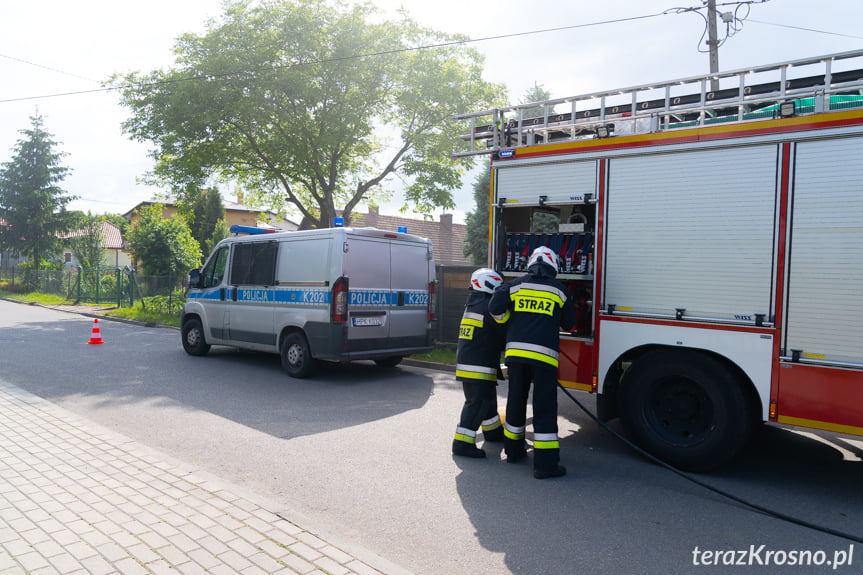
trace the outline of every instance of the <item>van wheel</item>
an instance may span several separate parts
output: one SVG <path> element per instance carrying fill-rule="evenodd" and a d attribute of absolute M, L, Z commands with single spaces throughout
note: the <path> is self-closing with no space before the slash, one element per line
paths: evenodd
<path fill-rule="evenodd" d="M 281 349 L 281 359 L 283 368 L 291 377 L 298 378 L 308 377 L 313 372 L 315 361 L 311 354 L 309 346 L 305 337 L 301 332 L 295 332 L 287 335 L 284 340 Z"/>
<path fill-rule="evenodd" d="M 625 431 L 643 449 L 662 460 L 678 468 L 690 471 L 705 471 L 719 467 L 733 458 L 747 443 L 754 429 L 754 410 L 741 381 L 721 362 L 707 355 L 659 349 L 636 361 L 624 376 L 618 393 L 620 418 Z"/>
<path fill-rule="evenodd" d="M 182 327 L 181 334 L 183 348 L 188 354 L 197 356 L 206 355 L 211 346 L 206 343 L 203 329 L 200 320 L 192 318 L 185 322 Z"/>
<path fill-rule="evenodd" d="M 374 360 L 377 365 L 381 367 L 390 368 L 397 366 L 402 360 L 402 356 L 388 356 L 390 357 L 379 358 Z"/>

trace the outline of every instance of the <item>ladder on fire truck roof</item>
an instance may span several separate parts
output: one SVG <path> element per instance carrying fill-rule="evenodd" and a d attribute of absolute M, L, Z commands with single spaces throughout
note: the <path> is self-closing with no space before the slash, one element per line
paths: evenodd
<path fill-rule="evenodd" d="M 863 49 L 798 60 L 615 90 L 529 103 L 453 116 L 456 121 L 470 121 L 470 131 L 459 138 L 469 143 L 469 149 L 453 154 L 454 158 L 477 155 L 547 143 L 664 131 L 688 127 L 810 114 L 863 107 Z M 815 75 L 789 78 L 790 69 L 815 69 Z M 524 118 L 524 111 L 542 107 L 543 116 Z M 850 70 L 840 71 L 833 69 L 837 62 L 851 66 Z M 711 91 L 711 81 L 719 81 L 720 90 Z M 566 113 L 554 113 L 557 106 L 570 108 Z M 487 147 L 478 149 L 481 141 Z"/>

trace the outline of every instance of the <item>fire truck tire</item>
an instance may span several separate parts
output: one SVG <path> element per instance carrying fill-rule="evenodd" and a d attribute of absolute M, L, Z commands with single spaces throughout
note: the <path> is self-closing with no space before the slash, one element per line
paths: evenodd
<path fill-rule="evenodd" d="M 208 353 L 210 346 L 206 341 L 203 328 L 200 320 L 193 318 L 186 321 L 183 325 L 181 330 L 182 344 L 184 349 L 188 354 L 198 356 L 204 355 Z"/>
<path fill-rule="evenodd" d="M 720 361 L 705 354 L 672 350 L 656 350 L 637 360 L 625 374 L 619 392 L 619 411 L 621 422 L 627 435 L 638 445 L 654 456 L 680 469 L 696 472 L 702 472 L 717 468 L 731 460 L 747 443 L 754 430 L 753 407 L 740 379 Z"/>
<path fill-rule="evenodd" d="M 281 348 L 281 360 L 283 369 L 292 377 L 297 378 L 303 378 L 308 377 L 313 373 L 315 365 L 315 361 L 311 354 L 309 345 L 303 333 L 299 332 L 294 332 L 287 335 L 284 339 Z"/>

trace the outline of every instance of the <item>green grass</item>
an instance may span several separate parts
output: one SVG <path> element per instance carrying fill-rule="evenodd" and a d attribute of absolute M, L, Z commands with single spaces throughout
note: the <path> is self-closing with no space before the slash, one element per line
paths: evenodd
<path fill-rule="evenodd" d="M 423 361 L 451 364 L 456 364 L 456 350 L 445 348 L 436 348 L 429 353 L 423 354 L 417 354 L 410 356 L 411 358 Z"/>
<path fill-rule="evenodd" d="M 45 305 L 73 305 L 74 301 L 68 299 L 62 296 L 55 294 L 46 294 L 35 292 L 24 294 L 14 293 L 0 289 L 0 297 L 3 297 L 25 302 L 37 303 Z M 96 304 L 89 304 L 83 303 L 79 305 L 98 305 Z"/>
<path fill-rule="evenodd" d="M 120 308 L 102 312 L 102 314 L 107 316 L 144 322 L 150 322 L 175 327 L 180 327 L 180 315 L 164 313 L 152 310 L 144 310 L 138 304 L 131 308 Z"/>

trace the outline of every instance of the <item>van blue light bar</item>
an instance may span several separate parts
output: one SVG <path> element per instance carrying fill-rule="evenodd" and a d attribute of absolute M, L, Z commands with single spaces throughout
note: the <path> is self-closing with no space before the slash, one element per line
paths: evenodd
<path fill-rule="evenodd" d="M 271 229 L 264 229 L 250 226 L 232 225 L 229 229 L 230 233 L 235 234 L 239 233 L 243 233 L 251 235 L 271 233 L 275 233 L 275 230 Z"/>

